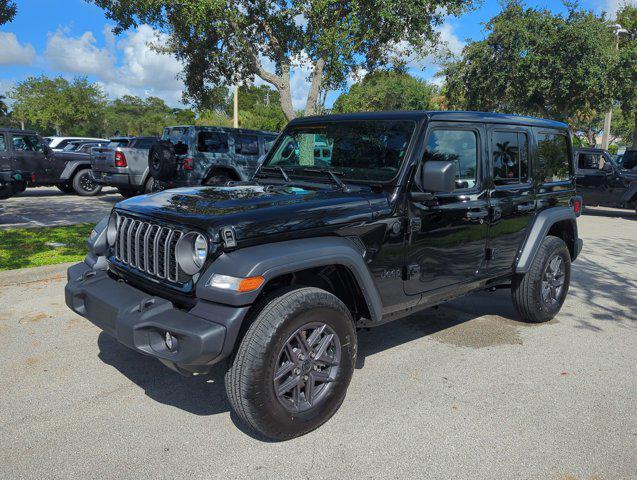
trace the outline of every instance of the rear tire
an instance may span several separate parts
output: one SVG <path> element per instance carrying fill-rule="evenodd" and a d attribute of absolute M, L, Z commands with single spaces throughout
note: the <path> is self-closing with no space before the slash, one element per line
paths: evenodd
<path fill-rule="evenodd" d="M 559 312 L 564 301 L 570 285 L 571 262 L 570 254 L 566 245 L 562 239 L 552 236 L 547 236 L 543 241 L 534 259 L 530 269 L 526 274 L 515 276 L 512 286 L 512 297 L 514 305 L 522 320 L 531 323 L 542 323 L 550 320 Z"/>
<path fill-rule="evenodd" d="M 72 183 L 73 189 L 77 195 L 84 196 L 94 196 L 100 193 L 102 189 L 102 186 L 98 184 L 92 179 L 91 174 L 91 170 L 87 168 L 78 170 L 73 178 Z"/>
<path fill-rule="evenodd" d="M 239 346 L 225 379 L 226 389 L 231 406 L 240 419 L 250 427 L 268 438 L 282 440 L 293 438 L 314 430 L 332 417 L 344 400 L 354 369 L 357 345 L 355 328 L 349 310 L 336 296 L 324 290 L 309 287 L 281 291 L 265 300 Z"/>

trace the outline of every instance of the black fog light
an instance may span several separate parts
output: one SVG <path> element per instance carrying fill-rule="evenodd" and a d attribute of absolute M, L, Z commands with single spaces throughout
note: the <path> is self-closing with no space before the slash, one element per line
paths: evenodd
<path fill-rule="evenodd" d="M 164 338 L 165 344 L 169 351 L 175 351 L 177 348 L 178 342 L 177 338 L 173 336 L 170 332 L 166 331 L 165 334 Z"/>

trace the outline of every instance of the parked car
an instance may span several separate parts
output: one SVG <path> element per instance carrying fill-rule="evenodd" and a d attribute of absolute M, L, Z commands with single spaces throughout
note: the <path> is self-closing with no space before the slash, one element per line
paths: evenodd
<path fill-rule="evenodd" d="M 7 135 L 8 129 L 0 129 L 0 200 L 6 199 L 25 190 L 27 186 L 28 181 L 32 179 L 33 172 L 27 169 L 27 165 L 17 162 L 15 157 L 12 152 Z"/>
<path fill-rule="evenodd" d="M 82 196 L 95 195 L 101 191 L 101 186 L 94 182 L 90 173 L 90 155 L 84 153 L 53 151 L 36 132 L 27 130 L 7 129 L 0 129 L 0 135 L 3 139 L 6 149 L 3 156 L 7 159 L 2 163 L 10 166 L 10 170 L 29 173 L 27 184 L 20 182 L 18 187 L 23 190 L 27 185 L 33 187 L 54 185 L 67 194 L 74 192 Z M 26 175 L 20 174 L 23 179 Z"/>
<path fill-rule="evenodd" d="M 386 112 L 299 118 L 288 123 L 252 181 L 222 186 L 201 186 L 159 192 L 122 201 L 95 228 L 89 239 L 90 252 L 85 261 L 69 267 L 66 305 L 132 349 L 154 357 L 181 374 L 203 373 L 225 358 L 230 361 L 225 384 L 232 409 L 248 426 L 273 439 L 286 439 L 309 432 L 328 420 L 343 402 L 357 359 L 357 328 L 377 326 L 474 291 L 507 287 L 522 321 L 546 322 L 558 314 L 569 288 L 571 265 L 583 246 L 576 226 L 582 200 L 576 195 L 569 130 L 564 123 L 527 117 L 466 112 Z M 313 143 L 323 142 L 331 153 L 316 166 Z"/>
<path fill-rule="evenodd" d="M 585 206 L 603 206 L 632 209 L 637 207 L 637 171 L 633 171 L 622 168 L 615 162 L 606 150 L 591 148 L 582 148 L 575 151 L 576 179 L 578 191 L 582 196 Z"/>
<path fill-rule="evenodd" d="M 104 142 L 108 142 L 108 139 L 99 138 L 83 137 L 65 137 L 53 136 L 43 137 L 49 147 L 55 151 L 62 151 L 70 142 L 83 141 L 81 140 L 89 141 Z"/>
<path fill-rule="evenodd" d="M 89 153 L 90 155 L 91 148 L 96 147 L 102 146 L 106 146 L 110 141 L 103 142 L 87 141 L 75 141 L 67 144 L 61 151 L 68 152 L 74 152 Z"/>
<path fill-rule="evenodd" d="M 127 198 L 136 195 L 153 191 L 154 179 L 149 173 L 148 163 L 149 149 L 158 141 L 158 137 L 127 137 L 115 139 L 107 145 L 92 149 L 91 156 L 91 162 L 94 179 L 101 185 L 108 185 L 116 187 L 121 195 Z"/>
<path fill-rule="evenodd" d="M 156 143 L 151 150 L 148 161 L 149 169 L 161 189 L 184 186 L 225 184 L 229 181 L 245 181 L 250 179 L 256 171 L 259 159 L 263 157 L 277 137 L 277 133 L 272 132 L 220 127 L 190 126 L 165 127 L 160 143 Z"/>

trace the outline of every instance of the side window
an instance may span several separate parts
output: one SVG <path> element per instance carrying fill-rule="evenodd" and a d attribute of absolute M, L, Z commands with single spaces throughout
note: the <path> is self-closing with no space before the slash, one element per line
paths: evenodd
<path fill-rule="evenodd" d="M 457 167 L 456 174 L 456 189 L 473 188 L 477 182 L 478 158 L 478 142 L 476 133 L 474 131 L 453 129 L 434 129 L 429 135 L 423 161 L 451 161 L 455 162 Z"/>
<path fill-rule="evenodd" d="M 264 153 L 268 153 L 269 151 L 272 147 L 277 137 L 269 135 L 264 137 L 263 142 L 264 140 Z"/>
<path fill-rule="evenodd" d="M 569 158 L 568 143 L 566 135 L 553 133 L 540 133 L 537 135 L 538 145 L 538 171 L 543 182 L 553 182 L 567 180 L 571 177 L 571 162 Z"/>
<path fill-rule="evenodd" d="M 210 153 L 227 153 L 229 149 L 228 146 L 228 136 L 226 133 L 220 132 L 203 131 L 198 134 L 198 151 Z"/>
<path fill-rule="evenodd" d="M 6 144 L 4 135 L 0 133 L 0 151 L 6 151 Z"/>
<path fill-rule="evenodd" d="M 235 154 L 252 155 L 258 155 L 259 151 L 258 146 L 258 137 L 254 135 L 239 135 L 235 137 Z"/>
<path fill-rule="evenodd" d="M 503 185 L 523 183 L 528 180 L 528 164 L 529 160 L 528 145 L 528 137 L 526 133 L 510 131 L 494 131 L 492 134 L 492 149 L 493 177 L 495 185 Z"/>
<path fill-rule="evenodd" d="M 39 140 L 36 136 L 30 135 L 12 135 L 12 139 L 13 147 L 15 151 L 20 151 L 43 152 L 44 150 L 44 146 Z"/>
<path fill-rule="evenodd" d="M 156 144 L 156 140 L 151 138 L 146 138 L 148 139 L 142 139 L 137 142 L 136 143 L 135 148 L 142 149 L 150 149 L 155 142 Z"/>

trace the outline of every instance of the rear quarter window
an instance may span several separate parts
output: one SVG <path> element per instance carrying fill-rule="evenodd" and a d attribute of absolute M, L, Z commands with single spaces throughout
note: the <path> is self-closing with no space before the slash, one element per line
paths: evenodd
<path fill-rule="evenodd" d="M 235 137 L 235 154 L 252 155 L 259 155 L 258 141 L 258 137 L 255 135 L 239 135 Z"/>
<path fill-rule="evenodd" d="M 228 142 L 228 134 L 223 132 L 203 131 L 198 134 L 197 141 L 197 148 L 199 152 L 210 153 L 226 153 L 229 151 Z"/>
<path fill-rule="evenodd" d="M 570 179 L 572 174 L 572 164 L 569 152 L 567 135 L 560 133 L 554 133 L 540 132 L 537 136 L 538 151 L 537 152 L 537 169 L 538 175 L 541 181 L 546 183 L 551 182 L 566 181 Z"/>

